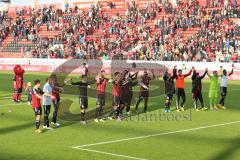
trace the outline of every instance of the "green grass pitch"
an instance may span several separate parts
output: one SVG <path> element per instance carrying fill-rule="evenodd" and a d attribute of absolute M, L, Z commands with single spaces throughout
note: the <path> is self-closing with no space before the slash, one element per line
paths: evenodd
<path fill-rule="evenodd" d="M 180 120 L 172 119 L 160 119 L 158 118 L 151 120 L 151 116 L 157 116 L 164 111 L 164 97 L 162 96 L 153 98 L 149 100 L 149 108 L 150 112 L 137 116 L 133 116 L 121 122 L 111 121 L 106 121 L 103 123 L 96 123 L 91 121 L 86 125 L 82 125 L 77 121 L 58 120 L 62 127 L 57 128 L 52 131 L 46 131 L 41 134 L 35 133 L 34 116 L 32 108 L 25 103 L 15 104 L 11 101 L 12 87 L 12 74 L 3 71 L 0 75 L 0 160 L 47 160 L 45 159 L 55 160 L 63 159 L 70 160 L 80 160 L 84 159 L 99 160 L 109 160 L 140 159 L 157 160 L 161 159 L 176 160 L 240 160 L 240 151 L 239 147 L 240 141 L 240 84 L 236 81 L 230 81 L 226 103 L 227 110 L 202 111 L 198 112 L 193 110 L 193 103 L 189 91 L 191 91 L 191 82 L 187 80 L 187 103 L 185 112 L 178 113 L 175 111 L 169 113 L 173 116 L 181 115 L 186 117 Z M 80 113 L 77 96 L 63 95 L 62 99 L 72 99 L 74 102 L 70 109 L 73 114 Z M 46 74 L 28 73 L 25 76 L 25 81 L 32 81 L 37 78 L 43 81 L 47 76 Z M 91 110 L 95 107 L 95 99 L 89 98 L 89 104 Z M 206 106 L 208 106 L 208 93 L 204 91 L 204 98 Z M 203 90 L 207 91 L 209 85 L 208 81 L 204 81 Z M 27 99 L 25 95 L 23 99 Z M 77 148 L 75 146 L 82 146 Z M 63 110 L 64 107 L 59 110 Z"/>

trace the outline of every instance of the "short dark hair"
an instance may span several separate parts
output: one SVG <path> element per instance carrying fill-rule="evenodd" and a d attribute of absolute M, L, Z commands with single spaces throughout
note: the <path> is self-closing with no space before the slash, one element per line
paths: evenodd
<path fill-rule="evenodd" d="M 38 79 L 34 81 L 35 86 L 36 85 L 40 83 L 40 79 L 39 81 Z"/>
<path fill-rule="evenodd" d="M 116 72 L 115 71 L 114 76 L 116 76 L 121 72 Z"/>
<path fill-rule="evenodd" d="M 50 78 L 48 77 L 44 80 L 46 80 L 46 82 L 50 80 Z"/>

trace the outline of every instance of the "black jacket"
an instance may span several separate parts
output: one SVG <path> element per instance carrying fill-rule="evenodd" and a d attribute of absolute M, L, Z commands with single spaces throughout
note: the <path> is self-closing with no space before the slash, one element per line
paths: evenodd
<path fill-rule="evenodd" d="M 94 84 L 96 82 L 94 81 L 90 82 L 72 82 L 71 85 L 77 85 L 79 88 L 79 96 L 82 97 L 86 97 L 89 95 L 87 93 L 88 89 L 88 85 Z"/>
<path fill-rule="evenodd" d="M 174 94 L 175 93 L 174 80 L 174 76 L 173 76 L 170 78 L 169 79 L 167 74 L 169 73 L 167 72 L 166 71 L 163 77 L 163 78 L 165 85 L 165 94 Z"/>
<path fill-rule="evenodd" d="M 196 70 L 194 70 L 193 73 L 192 78 L 191 76 L 192 80 L 192 93 L 195 93 L 203 91 L 202 90 L 202 84 L 201 80 L 206 76 L 207 72 L 206 70 L 205 73 L 201 76 L 197 76 Z"/>

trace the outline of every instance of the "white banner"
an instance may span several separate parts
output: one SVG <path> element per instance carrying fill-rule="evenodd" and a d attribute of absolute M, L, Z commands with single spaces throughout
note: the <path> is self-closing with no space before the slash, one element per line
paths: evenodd
<path fill-rule="evenodd" d="M 82 73 L 82 66 L 83 62 L 86 62 L 92 71 L 93 75 L 97 73 L 102 69 L 106 70 L 107 73 L 110 73 L 114 71 L 127 69 L 132 68 L 132 63 L 135 62 L 138 70 L 147 69 L 154 69 L 158 74 L 162 74 L 167 68 L 171 70 L 176 65 L 178 69 L 183 69 L 184 72 L 186 72 L 194 66 L 196 70 L 198 70 L 201 74 L 207 67 L 210 72 L 215 71 L 219 71 L 221 66 L 229 72 L 232 68 L 232 63 L 226 63 L 204 62 L 186 62 L 164 61 L 135 61 L 129 60 L 125 61 L 121 60 L 115 60 L 113 61 L 109 60 L 105 61 L 97 60 L 90 60 L 86 61 L 82 60 L 57 59 L 45 59 L 23 58 L 0 58 L 0 69 L 4 71 L 8 71 L 13 69 L 14 65 L 19 64 L 23 66 L 26 71 L 35 72 L 52 72 L 56 70 L 56 68 L 58 72 L 65 72 Z M 234 63 L 234 73 L 231 77 L 231 79 L 240 80 L 240 63 Z"/>

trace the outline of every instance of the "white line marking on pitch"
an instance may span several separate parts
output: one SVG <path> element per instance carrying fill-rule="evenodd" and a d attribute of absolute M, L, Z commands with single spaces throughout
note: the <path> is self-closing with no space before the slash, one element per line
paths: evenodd
<path fill-rule="evenodd" d="M 114 143 L 126 141 L 140 139 L 146 138 L 159 136 L 170 135 L 172 134 L 185 132 L 198 130 L 203 129 L 216 127 L 228 125 L 239 123 L 240 123 L 240 121 L 233 121 L 235 122 L 231 122 L 219 124 L 205 126 L 194 128 L 186 129 L 175 131 L 168 132 L 162 133 L 153 134 L 142 136 L 135 137 L 122 139 L 109 141 L 102 142 L 90 144 L 87 144 L 73 147 L 71 148 L 77 149 L 85 147 L 95 146 L 100 145 Z"/>
<path fill-rule="evenodd" d="M 126 158 L 130 159 L 141 160 L 146 160 L 146 159 L 134 157 L 130 156 L 117 154 L 106 152 L 96 150 L 81 148 L 74 148 L 77 149 L 85 151 L 97 153 L 102 154 L 114 156 Z"/>

